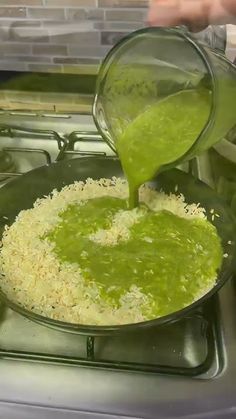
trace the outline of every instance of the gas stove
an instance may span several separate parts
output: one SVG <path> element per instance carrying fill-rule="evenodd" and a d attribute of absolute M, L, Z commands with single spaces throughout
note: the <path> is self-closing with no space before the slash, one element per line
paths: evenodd
<path fill-rule="evenodd" d="M 236 299 L 234 281 L 233 277 L 214 298 L 187 317 L 173 324 L 151 329 L 133 334 L 114 336 L 88 337 L 59 332 L 32 322 L 17 314 L 4 305 L 0 306 L 0 418 L 34 419 L 43 418 L 125 418 L 236 418 L 235 388 L 236 384 Z M 91 114 L 64 114 L 2 111 L 0 115 L 0 175 L 1 185 L 22 174 L 36 167 L 63 159 L 82 158 L 86 156 L 110 156 L 114 154 L 97 133 Z M 184 166 L 181 170 L 190 171 L 214 188 L 214 183 L 209 156 L 208 154 Z"/>

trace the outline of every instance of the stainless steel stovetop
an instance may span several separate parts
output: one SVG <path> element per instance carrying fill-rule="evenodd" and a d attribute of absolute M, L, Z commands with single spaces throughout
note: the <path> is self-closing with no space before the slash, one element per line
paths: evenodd
<path fill-rule="evenodd" d="M 236 400 L 235 396 L 236 380 L 236 300 L 234 278 L 208 304 L 177 323 L 130 335 L 122 335 L 115 337 L 88 338 L 55 331 L 27 320 L 4 306 L 0 306 L 0 418 L 34 419 L 89 418 L 108 418 L 122 417 L 145 418 L 236 418 Z M 90 115 L 50 115 L 14 112 L 10 113 L 2 112 L 0 118 L 0 177 L 2 184 L 15 176 L 51 161 L 100 154 L 108 156 L 114 154 L 98 135 Z M 206 155 L 192 164 L 185 166 L 182 170 L 190 170 L 214 187 L 208 157 Z"/>

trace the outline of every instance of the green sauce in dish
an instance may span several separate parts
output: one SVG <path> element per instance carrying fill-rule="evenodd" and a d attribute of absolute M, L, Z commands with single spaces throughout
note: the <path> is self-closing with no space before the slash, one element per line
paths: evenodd
<path fill-rule="evenodd" d="M 120 240 L 113 246 L 103 243 L 96 243 L 90 236 L 102 229 L 105 231 L 110 229 L 115 216 L 121 211 L 127 211 L 127 202 L 118 198 L 106 197 L 89 199 L 81 205 L 70 205 L 60 216 L 62 221 L 48 234 L 47 238 L 54 243 L 54 250 L 61 261 L 78 264 L 82 271 L 83 276 L 88 283 L 94 282 L 99 289 L 100 296 L 114 308 L 119 307 L 122 298 L 130 289 L 134 285 L 141 289 L 141 292 L 148 296 L 149 302 L 148 306 L 142 308 L 145 318 L 149 319 L 169 314 L 190 304 L 214 286 L 217 269 L 221 266 L 222 256 L 222 249 L 215 227 L 204 219 L 189 219 L 181 218 L 167 211 L 153 212 L 143 204 L 140 208 L 133 210 L 140 212 L 140 217 L 130 228 L 128 240 Z"/>

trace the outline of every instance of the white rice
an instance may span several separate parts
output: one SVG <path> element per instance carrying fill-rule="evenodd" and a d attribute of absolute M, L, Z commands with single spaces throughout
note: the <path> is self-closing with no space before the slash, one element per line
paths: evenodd
<path fill-rule="evenodd" d="M 149 297 L 143 294 L 134 283 L 128 292 L 122 296 L 119 308 L 113 308 L 100 298 L 98 289 L 95 283 L 86 284 L 78 265 L 61 263 L 53 251 L 53 243 L 40 238 L 52 229 L 60 220 L 59 214 L 71 204 L 82 204 L 89 199 L 104 196 L 118 197 L 126 199 L 128 195 L 128 189 L 126 180 L 116 178 L 95 180 L 89 179 L 85 182 L 77 182 L 64 188 L 61 192 L 54 190 L 50 196 L 37 200 L 32 209 L 21 211 L 16 220 L 10 227 L 6 227 L 3 237 L 0 258 L 0 267 L 3 274 L 1 278 L 1 288 L 11 300 L 38 314 L 54 319 L 74 323 L 94 325 L 110 325 L 132 323 L 143 321 L 142 307 L 148 306 L 150 302 Z M 198 204 L 187 205 L 183 195 L 167 194 L 155 191 L 144 185 L 140 190 L 140 198 L 152 211 L 159 211 L 165 209 L 181 217 L 188 218 L 205 218 L 205 210 Z M 119 211 L 114 218 L 112 226 L 108 232 L 101 230 L 89 238 L 101 244 L 113 245 L 119 240 L 127 240 L 130 226 L 135 223 L 140 215 L 137 211 Z"/>

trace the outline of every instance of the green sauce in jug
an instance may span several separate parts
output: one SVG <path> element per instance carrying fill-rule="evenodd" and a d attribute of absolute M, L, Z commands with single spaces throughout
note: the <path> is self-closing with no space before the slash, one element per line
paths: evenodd
<path fill-rule="evenodd" d="M 138 189 L 141 184 L 153 178 L 164 165 L 175 161 L 181 157 L 190 149 L 201 133 L 207 122 L 209 117 L 211 106 L 210 92 L 206 90 L 190 90 L 188 91 L 182 91 L 174 95 L 170 96 L 154 105 L 150 106 L 145 112 L 141 114 L 128 125 L 118 139 L 116 144 L 118 153 L 125 173 L 128 180 L 130 192 L 130 209 L 138 205 Z"/>

